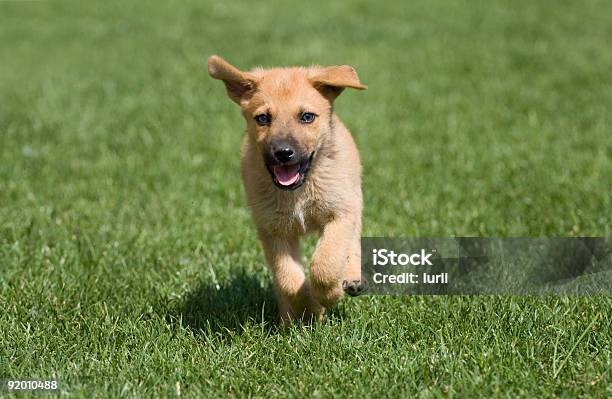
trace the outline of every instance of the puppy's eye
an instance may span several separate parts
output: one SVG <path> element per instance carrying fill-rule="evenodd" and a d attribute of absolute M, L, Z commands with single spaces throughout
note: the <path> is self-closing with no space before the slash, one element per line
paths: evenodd
<path fill-rule="evenodd" d="M 260 114 L 254 117 L 257 124 L 262 125 L 269 125 L 271 122 L 271 116 L 268 114 Z"/>
<path fill-rule="evenodd" d="M 315 120 L 316 116 L 314 113 L 309 112 L 305 112 L 301 114 L 299 119 L 300 123 L 302 123 L 306 124 L 311 123 Z"/>

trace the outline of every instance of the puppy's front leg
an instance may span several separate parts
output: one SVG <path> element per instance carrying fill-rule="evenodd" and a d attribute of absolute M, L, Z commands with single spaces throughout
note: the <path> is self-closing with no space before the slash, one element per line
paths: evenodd
<path fill-rule="evenodd" d="M 331 221 L 324 227 L 313 256 L 311 268 L 311 281 L 314 297 L 323 307 L 330 307 L 337 303 L 343 294 L 343 284 L 350 260 L 354 263 L 352 251 L 354 250 L 355 235 L 359 233 L 360 225 L 359 220 L 346 216 Z M 358 275 L 359 270 L 351 270 L 352 274 Z"/>
<path fill-rule="evenodd" d="M 265 234 L 260 234 L 262 245 L 269 265 L 273 273 L 276 292 L 281 320 L 286 326 L 294 319 L 303 319 L 307 321 L 311 319 L 318 319 L 321 315 L 322 309 L 311 295 L 309 283 L 306 279 L 300 260 L 299 240 L 293 237 L 289 238 Z"/>
<path fill-rule="evenodd" d="M 352 296 L 360 296 L 368 290 L 368 284 L 366 280 L 362 279 L 361 266 L 361 243 L 360 230 L 351 241 L 349 248 L 349 252 L 347 265 L 342 284 L 344 292 Z"/>

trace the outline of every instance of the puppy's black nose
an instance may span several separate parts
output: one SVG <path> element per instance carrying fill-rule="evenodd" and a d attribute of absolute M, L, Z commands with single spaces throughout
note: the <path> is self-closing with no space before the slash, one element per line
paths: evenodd
<path fill-rule="evenodd" d="M 286 145 L 279 148 L 274 151 L 274 156 L 279 162 L 283 163 L 291 161 L 294 157 L 295 153 L 293 149 L 289 146 L 286 146 Z"/>

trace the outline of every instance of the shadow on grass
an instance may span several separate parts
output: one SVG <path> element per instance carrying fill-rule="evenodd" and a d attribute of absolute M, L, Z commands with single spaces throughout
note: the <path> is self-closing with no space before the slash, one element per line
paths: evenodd
<path fill-rule="evenodd" d="M 169 320 L 174 323 L 179 322 L 184 326 L 203 334 L 216 334 L 227 337 L 241 334 L 246 325 L 263 323 L 267 332 L 276 331 L 278 322 L 276 301 L 272 287 L 268 286 L 263 286 L 255 276 L 237 275 L 224 285 L 217 285 L 210 282 L 203 282 L 195 289 L 187 294 L 181 303 L 169 311 Z"/>

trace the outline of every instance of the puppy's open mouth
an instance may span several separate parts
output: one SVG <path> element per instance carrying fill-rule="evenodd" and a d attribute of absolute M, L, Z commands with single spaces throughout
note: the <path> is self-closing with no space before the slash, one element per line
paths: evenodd
<path fill-rule="evenodd" d="M 301 186 L 305 181 L 314 155 L 314 151 L 310 156 L 303 161 L 291 164 L 272 165 L 266 164 L 267 167 L 272 177 L 274 184 L 278 187 L 284 190 L 294 190 Z"/>

